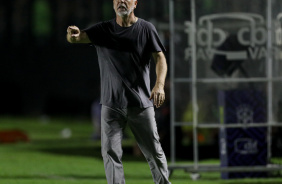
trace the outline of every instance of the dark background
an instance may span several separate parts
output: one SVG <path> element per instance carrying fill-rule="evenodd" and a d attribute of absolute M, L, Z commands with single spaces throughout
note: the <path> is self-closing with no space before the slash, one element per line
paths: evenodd
<path fill-rule="evenodd" d="M 1 55 L 0 62 L 0 115 L 67 115 L 90 116 L 90 108 L 93 101 L 99 98 L 99 71 L 95 47 L 91 47 L 83 44 L 75 45 L 67 43 L 66 38 L 66 30 L 69 25 L 76 25 L 82 29 L 100 21 L 111 19 L 115 17 L 112 0 L 13 0 L 0 2 L 0 50 Z M 140 17 L 146 20 L 158 22 L 168 22 L 168 1 L 160 0 L 141 0 L 138 4 L 135 14 Z M 160 8 L 156 8 L 157 3 L 161 5 Z"/>
<path fill-rule="evenodd" d="M 112 0 L 10 0 L 6 1 L 2 0 L 0 6 L 0 116 L 10 115 L 15 116 L 68 116 L 91 117 L 91 106 L 94 101 L 99 100 L 100 83 L 99 70 L 95 48 L 85 44 L 69 44 L 66 40 L 66 30 L 69 25 L 76 25 L 82 29 L 101 21 L 111 19 L 115 17 Z M 169 35 L 168 29 L 169 17 L 169 0 L 139 0 L 135 15 L 153 23 L 156 27 L 167 50 L 169 52 Z M 169 105 L 169 74 L 166 87 L 166 104 L 156 111 L 159 132 L 163 145 L 164 150 L 169 153 L 170 134 L 169 127 L 170 120 Z M 244 9 L 249 9 L 259 10 L 263 7 L 258 3 L 247 2 L 245 7 L 235 1 L 224 3 L 214 3 L 210 0 L 195 1 L 197 5 L 203 11 L 198 14 L 211 14 L 218 9 L 225 9 L 230 8 L 233 12 L 245 11 Z M 190 20 L 190 0 L 175 0 L 175 21 L 183 26 L 184 21 Z M 184 134 L 178 126 L 176 130 L 177 139 L 176 143 L 177 153 L 181 153 L 188 157 L 192 157 L 192 145 L 186 146 L 181 145 Z M 200 147 L 200 152 L 211 157 L 218 157 L 218 138 L 214 137 L 212 143 Z M 182 61 L 183 47 L 177 50 L 176 58 Z M 186 44 L 186 40 L 182 40 L 180 36 L 176 35 L 174 42 L 179 45 L 182 41 Z M 177 96 L 183 105 L 183 97 L 189 98 L 189 93 Z M 179 34 L 184 34 L 182 29 L 177 29 Z M 186 74 L 186 69 L 181 65 L 181 70 Z M 167 60 L 169 65 L 169 53 L 166 52 Z M 189 140 L 193 139 L 192 134 L 188 134 Z M 277 154 L 282 152 L 273 151 Z M 151 68 L 154 70 L 154 63 Z"/>

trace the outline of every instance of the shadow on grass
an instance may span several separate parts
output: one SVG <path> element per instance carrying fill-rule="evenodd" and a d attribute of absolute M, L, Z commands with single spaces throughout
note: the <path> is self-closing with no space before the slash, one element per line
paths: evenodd
<path fill-rule="evenodd" d="M 92 181 L 99 180 L 106 180 L 106 179 L 105 175 L 92 176 L 88 175 L 31 175 L 26 175 L 6 176 L 1 176 L 0 174 L 0 178 L 4 180 L 4 179 L 9 180 L 31 180 L 29 179 L 36 180 L 43 180 L 41 179 L 48 180 L 94 180 Z M 218 179 L 214 179 L 214 181 L 218 181 L 218 184 L 282 184 L 282 181 L 274 181 L 270 179 L 262 179 L 262 181 L 258 181 L 258 177 L 256 180 L 255 177 L 253 181 L 246 181 L 238 179 L 236 180 L 231 181 Z M 146 176 L 142 175 L 130 175 L 126 174 L 125 177 L 127 179 L 142 181 L 143 180 L 148 180 L 152 179 L 152 177 L 148 175 Z M 178 177 L 173 177 L 169 179 L 171 180 L 178 181 L 182 181 L 182 180 L 186 182 L 188 181 L 192 181 L 190 178 L 187 181 L 187 177 L 181 176 L 176 176 Z M 198 181 L 202 183 L 202 182 L 207 181 L 207 178 L 203 179 L 199 179 Z M 194 182 L 197 183 L 197 181 L 193 181 Z"/>
<path fill-rule="evenodd" d="M 20 175 L 16 176 L 1 176 L 1 179 L 23 179 L 21 180 L 36 179 L 53 180 L 96 180 L 94 179 L 98 180 L 105 179 L 105 176 L 91 176 L 73 175 L 61 175 L 63 176 L 55 175 L 31 175 L 33 176 L 27 175 Z"/>
<path fill-rule="evenodd" d="M 61 146 L 57 146 L 63 143 L 54 142 L 46 143 L 50 145 L 51 146 L 46 146 L 34 148 L 31 148 L 37 151 L 38 151 L 46 153 L 62 155 L 74 156 L 87 157 L 95 157 L 99 159 L 102 159 L 101 152 L 101 147 L 96 145 L 84 145 L 80 146 L 66 145 L 59 147 Z M 146 162 L 146 161 L 143 155 L 139 156 L 135 156 L 133 153 L 133 147 L 129 145 L 125 145 L 127 146 L 123 146 L 123 161 L 137 161 Z"/>
<path fill-rule="evenodd" d="M 104 175 L 93 176 L 81 175 L 24 175 L 6 176 L 1 176 L 0 174 L 1 179 L 19 179 L 23 180 L 36 179 L 41 180 L 39 179 L 50 180 L 106 180 L 106 176 Z M 125 178 L 127 179 L 142 180 L 152 179 L 152 177 L 148 175 L 149 176 L 139 175 L 130 175 L 126 174 Z"/>

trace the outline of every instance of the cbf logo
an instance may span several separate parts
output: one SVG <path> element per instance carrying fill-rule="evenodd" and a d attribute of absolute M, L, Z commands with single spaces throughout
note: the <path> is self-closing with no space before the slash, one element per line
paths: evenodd
<path fill-rule="evenodd" d="M 240 154 L 246 155 L 247 154 L 254 154 L 258 153 L 258 142 L 259 141 L 248 138 L 239 138 L 235 140 L 234 144 L 235 148 L 235 152 L 239 153 Z"/>
<path fill-rule="evenodd" d="M 214 14 L 200 17 L 198 23 L 195 40 L 197 45 L 197 60 L 199 59 L 209 61 L 213 58 L 215 54 L 225 56 L 227 60 L 244 60 L 248 59 L 255 60 L 266 58 L 267 54 L 266 44 L 267 42 L 267 33 L 266 26 L 264 18 L 260 15 L 256 14 L 244 13 L 226 13 L 222 14 Z M 185 24 L 185 32 L 188 36 L 188 41 L 187 39 L 188 46 L 185 50 L 185 60 L 191 59 L 192 53 L 193 36 L 192 30 L 192 26 L 191 22 L 186 21 Z M 236 44 L 225 43 L 231 37 L 235 37 Z"/>

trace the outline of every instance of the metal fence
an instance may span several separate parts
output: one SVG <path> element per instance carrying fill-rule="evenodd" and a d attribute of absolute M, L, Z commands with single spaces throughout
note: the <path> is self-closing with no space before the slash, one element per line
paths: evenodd
<path fill-rule="evenodd" d="M 205 172 L 250 172 L 282 170 L 281 163 L 274 163 L 272 158 L 282 156 L 278 153 L 282 146 L 276 140 L 281 132 L 282 121 L 281 117 L 282 87 L 281 65 L 282 57 L 281 47 L 282 43 L 282 29 L 281 25 L 282 15 L 281 9 L 282 2 L 278 0 L 201 0 L 170 0 L 170 42 L 171 120 L 171 162 L 169 169 L 171 173 L 176 169 L 183 169 L 192 173 Z M 219 148 L 223 146 L 219 140 L 221 131 L 227 131 L 231 129 L 250 129 L 255 128 L 265 128 L 266 158 L 267 163 L 263 165 L 241 166 L 215 165 L 207 165 L 199 164 L 200 158 L 199 148 L 204 144 L 218 144 Z M 219 91 L 231 91 L 233 90 L 253 90 L 261 92 L 262 103 L 255 106 L 265 109 L 257 114 L 251 107 L 241 104 L 241 109 L 236 109 L 232 112 L 235 118 L 227 120 L 227 114 L 220 108 Z M 188 165 L 179 164 L 176 151 L 177 138 L 176 129 L 181 129 L 183 147 L 193 145 L 193 165 Z M 260 123 L 257 117 L 264 113 L 265 117 Z M 235 100 L 240 97 L 235 95 L 230 99 Z M 193 174 L 192 178 L 197 178 L 198 174 Z"/>

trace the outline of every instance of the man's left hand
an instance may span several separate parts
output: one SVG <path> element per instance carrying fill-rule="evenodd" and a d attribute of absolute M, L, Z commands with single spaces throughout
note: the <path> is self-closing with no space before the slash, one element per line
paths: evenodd
<path fill-rule="evenodd" d="M 150 98 L 150 100 L 153 99 L 154 105 L 158 108 L 163 104 L 165 100 L 165 96 L 164 87 L 163 85 L 160 85 L 157 83 L 152 90 Z"/>

